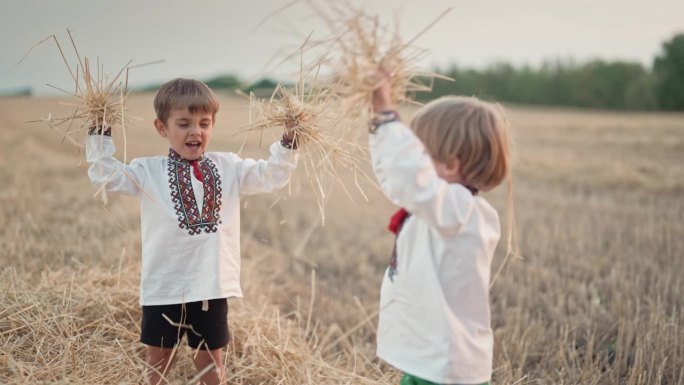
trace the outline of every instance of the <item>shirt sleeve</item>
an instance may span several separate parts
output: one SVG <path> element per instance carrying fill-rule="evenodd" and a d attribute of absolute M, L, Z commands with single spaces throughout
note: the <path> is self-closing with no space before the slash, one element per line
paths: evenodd
<path fill-rule="evenodd" d="M 474 198 L 468 189 L 459 184 L 450 184 L 438 176 L 431 158 L 422 143 L 403 122 L 392 122 L 380 126 L 376 132 L 370 135 L 369 140 L 373 170 L 383 191 L 393 203 L 404 208 L 417 217 L 426 221 L 444 236 L 455 236 L 472 213 L 474 202 Z"/>
<path fill-rule="evenodd" d="M 240 193 L 244 195 L 272 192 L 285 186 L 289 181 L 292 173 L 296 167 L 299 155 L 298 151 L 287 149 L 276 142 L 271 145 L 269 149 L 270 153 L 268 160 L 241 159 L 236 159 L 236 168 L 239 185 Z"/>
<path fill-rule="evenodd" d="M 99 189 L 104 185 L 107 192 L 120 193 L 132 196 L 140 196 L 142 191 L 142 181 L 144 173 L 143 166 L 139 161 L 133 160 L 130 165 L 124 164 L 114 157 L 116 148 L 111 137 L 102 135 L 90 135 L 86 145 L 86 159 L 89 164 L 88 175 L 93 185 Z"/>

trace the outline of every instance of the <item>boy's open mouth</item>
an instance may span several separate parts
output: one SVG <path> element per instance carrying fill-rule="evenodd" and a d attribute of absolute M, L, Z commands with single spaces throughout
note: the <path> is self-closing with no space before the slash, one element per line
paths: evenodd
<path fill-rule="evenodd" d="M 189 141 L 185 143 L 186 145 L 187 146 L 193 149 L 199 149 L 201 145 L 201 142 L 199 141 Z"/>

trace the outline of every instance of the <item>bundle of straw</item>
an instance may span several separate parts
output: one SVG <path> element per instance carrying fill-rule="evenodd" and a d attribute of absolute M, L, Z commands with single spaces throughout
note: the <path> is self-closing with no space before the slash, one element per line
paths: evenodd
<path fill-rule="evenodd" d="M 356 142 L 336 134 L 340 132 L 345 121 L 339 115 L 339 110 L 336 106 L 337 101 L 328 91 L 307 87 L 302 79 L 292 90 L 280 84 L 275 89 L 269 99 L 259 99 L 250 93 L 250 125 L 237 132 L 257 131 L 261 133 L 274 127 L 282 127 L 292 132 L 301 152 L 307 182 L 315 192 L 323 223 L 325 219 L 324 202 L 332 186 L 339 185 L 351 199 L 352 196 L 339 175 L 340 168 L 354 172 L 356 184 L 363 195 L 363 191 L 356 176 L 371 180 L 361 169 L 364 151 Z"/>
<path fill-rule="evenodd" d="M 49 114 L 47 118 L 30 122 L 47 122 L 49 126 L 59 132 L 64 138 L 80 148 L 83 147 L 88 130 L 92 127 L 120 130 L 125 138 L 125 106 L 129 93 L 128 86 L 128 73 L 132 60 L 122 67 L 116 75 L 112 76 L 105 73 L 98 60 L 95 73 L 91 67 L 91 61 L 86 57 L 81 57 L 70 30 L 66 30 L 77 61 L 75 68 L 69 65 L 68 61 L 56 35 L 49 36 L 31 48 L 29 52 L 44 42 L 53 41 L 57 46 L 64 62 L 74 83 L 74 91 L 68 91 L 49 84 L 47 85 L 73 97 L 73 101 L 67 104 L 75 110 L 67 116 L 56 117 Z M 124 146 L 124 159 L 126 152 Z"/>
<path fill-rule="evenodd" d="M 322 7 L 311 1 L 309 3 L 316 13 L 327 25 L 332 35 L 314 44 L 325 47 L 326 52 L 334 52 L 338 55 L 332 58 L 326 53 L 326 63 L 333 63 L 329 73 L 333 74 L 328 80 L 328 86 L 340 100 L 346 116 L 366 118 L 370 110 L 372 94 L 377 85 L 373 75 L 382 67 L 390 70 L 392 74 L 391 79 L 392 99 L 395 104 L 415 103 L 413 97 L 416 92 L 430 91 L 435 78 L 450 79 L 439 74 L 418 69 L 419 62 L 429 54 L 429 50 L 413 46 L 413 43 L 452 9 L 447 9 L 436 19 L 414 37 L 406 42 L 401 38 L 399 24 L 397 19 L 392 27 L 381 23 L 379 16 L 367 14 L 362 8 L 354 7 L 351 3 L 334 4 L 326 1 L 327 8 Z"/>
<path fill-rule="evenodd" d="M 74 83 L 74 88 L 73 92 L 48 84 L 50 86 L 73 97 L 73 101 L 65 104 L 74 108 L 73 112 L 67 116 L 55 117 L 49 114 L 47 118 L 28 122 L 45 122 L 52 128 L 60 133 L 63 138 L 76 146 L 79 150 L 84 147 L 90 131 L 120 131 L 123 139 L 123 163 L 127 162 L 127 150 L 125 106 L 129 95 L 128 84 L 129 69 L 157 63 L 153 62 L 131 66 L 132 60 L 129 60 L 114 77 L 104 72 L 104 67 L 97 61 L 96 73 L 91 68 L 91 61 L 86 57 L 81 57 L 70 30 L 66 30 L 77 61 L 75 68 L 71 67 L 56 35 L 50 35 L 29 49 L 27 53 L 18 64 L 22 62 L 34 48 L 48 41 L 53 41 L 56 45 Z M 107 204 L 107 196 L 104 184 L 94 195 L 101 195 L 103 203 Z"/>
<path fill-rule="evenodd" d="M 293 93 L 280 83 L 274 90 L 269 100 L 261 100 L 250 94 L 250 109 L 255 108 L 262 118 L 251 126 L 251 129 L 261 130 L 272 127 L 284 127 L 288 131 L 293 131 L 295 139 L 298 143 L 304 146 L 321 141 L 320 124 L 319 120 L 326 105 L 324 95 L 306 95 L 302 92 L 297 95 L 297 90 Z"/>

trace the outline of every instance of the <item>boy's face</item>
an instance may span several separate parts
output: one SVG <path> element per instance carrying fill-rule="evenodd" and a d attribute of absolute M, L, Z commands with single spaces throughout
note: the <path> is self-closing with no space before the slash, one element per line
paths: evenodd
<path fill-rule="evenodd" d="M 171 148 L 177 152 L 181 157 L 190 160 L 195 160 L 203 155 L 211 137 L 212 129 L 214 125 L 213 114 L 209 112 L 197 111 L 191 114 L 188 108 L 170 110 L 166 123 L 156 118 L 154 124 L 160 136 L 168 139 Z"/>

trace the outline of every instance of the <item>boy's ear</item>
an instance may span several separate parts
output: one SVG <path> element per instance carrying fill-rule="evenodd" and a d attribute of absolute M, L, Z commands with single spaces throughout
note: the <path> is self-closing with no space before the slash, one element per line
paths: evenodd
<path fill-rule="evenodd" d="M 450 174 L 455 175 L 460 175 L 460 161 L 457 157 L 453 157 L 446 165 L 447 170 Z"/>
<path fill-rule="evenodd" d="M 159 119 L 157 117 L 154 121 L 154 124 L 155 128 L 161 137 L 167 137 L 167 130 L 164 123 Z"/>
<path fill-rule="evenodd" d="M 460 171 L 460 161 L 458 158 L 454 157 L 445 164 L 445 169 L 442 176 L 443 178 L 451 183 L 461 183 L 462 179 Z"/>

